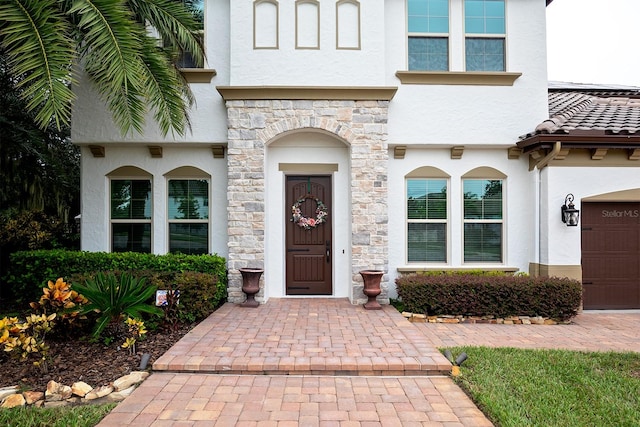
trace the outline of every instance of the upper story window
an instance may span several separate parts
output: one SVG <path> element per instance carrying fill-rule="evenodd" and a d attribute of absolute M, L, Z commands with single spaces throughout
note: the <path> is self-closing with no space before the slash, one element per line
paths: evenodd
<path fill-rule="evenodd" d="M 406 182 L 407 224 L 407 259 L 408 263 L 417 262 L 435 262 L 446 263 L 448 250 L 447 246 L 448 226 L 447 204 L 448 180 L 443 178 L 409 178 Z"/>
<path fill-rule="evenodd" d="M 447 71 L 449 67 L 449 0 L 407 0 L 408 22 L 408 69 L 423 71 Z"/>
<path fill-rule="evenodd" d="M 110 217 L 112 242 L 111 247 L 112 252 L 123 252 L 130 251 L 151 253 L 151 245 L 152 192 L 150 179 L 110 179 Z"/>
<path fill-rule="evenodd" d="M 465 59 L 467 71 L 505 71 L 505 42 L 506 34 L 505 11 L 505 0 L 465 0 L 464 6 L 465 20 Z"/>
<path fill-rule="evenodd" d="M 182 0 L 186 7 L 194 16 L 199 25 L 198 30 L 201 43 L 204 43 L 204 0 Z M 203 64 L 198 64 L 189 51 L 178 51 L 178 58 L 176 61 L 176 65 L 180 68 L 201 68 Z"/>
<path fill-rule="evenodd" d="M 464 262 L 503 262 L 504 217 L 503 212 L 503 179 L 463 179 L 464 217 Z"/>

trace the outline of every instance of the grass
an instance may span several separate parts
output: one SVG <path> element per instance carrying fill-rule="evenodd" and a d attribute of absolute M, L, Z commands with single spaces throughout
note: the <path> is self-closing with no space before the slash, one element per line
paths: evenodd
<path fill-rule="evenodd" d="M 500 427 L 515 426 L 563 426 L 640 426 L 640 353 L 592 352 L 582 352 L 559 350 L 529 350 L 509 348 L 460 347 L 450 349 L 455 356 L 464 351 L 468 356 L 461 369 L 461 376 L 455 379 L 493 423 Z"/>
<path fill-rule="evenodd" d="M 0 410 L 0 425 L 10 427 L 93 427 L 115 407 L 115 403 L 108 404 L 76 406 L 72 407 L 50 408 L 44 408 L 26 407 Z"/>

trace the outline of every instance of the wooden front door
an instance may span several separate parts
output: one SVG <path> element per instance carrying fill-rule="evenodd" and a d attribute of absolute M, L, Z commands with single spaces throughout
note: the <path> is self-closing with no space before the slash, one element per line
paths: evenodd
<path fill-rule="evenodd" d="M 581 215 L 582 229 L 582 256 L 583 304 L 585 309 L 640 309 L 640 203 L 603 202 L 591 203 L 583 203 Z"/>
<path fill-rule="evenodd" d="M 332 243 L 331 176 L 286 176 L 286 204 L 285 208 L 286 216 L 286 295 L 332 295 Z M 324 221 L 315 226 L 311 226 L 307 229 L 292 221 L 293 215 L 292 209 L 294 205 L 298 205 L 301 215 L 306 219 L 316 220 L 320 215 Z M 327 215 L 318 214 L 318 201 Z"/>

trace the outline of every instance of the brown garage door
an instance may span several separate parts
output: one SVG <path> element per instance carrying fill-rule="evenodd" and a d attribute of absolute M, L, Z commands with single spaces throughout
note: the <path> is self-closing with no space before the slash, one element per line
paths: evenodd
<path fill-rule="evenodd" d="M 640 308 L 640 203 L 604 202 L 584 202 L 582 206 L 582 269 L 585 309 L 621 309 Z"/>

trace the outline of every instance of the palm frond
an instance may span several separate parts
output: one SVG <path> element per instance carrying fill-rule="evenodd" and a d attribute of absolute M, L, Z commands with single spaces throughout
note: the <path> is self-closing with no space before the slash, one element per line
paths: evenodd
<path fill-rule="evenodd" d="M 205 56 L 202 41 L 198 33 L 198 26 L 193 14 L 182 2 L 174 0 L 127 0 L 132 10 L 136 11 L 142 21 L 150 24 L 158 33 L 161 39 L 169 42 L 172 46 L 176 46 L 183 51 L 189 52 L 198 66 L 203 66 Z"/>
<path fill-rule="evenodd" d="M 129 133 L 132 128 L 141 133 L 143 128 L 146 109 L 141 97 L 144 93 L 140 83 L 143 66 L 140 53 L 145 36 L 144 27 L 135 21 L 131 12 L 123 1 L 103 0 L 76 0 L 69 12 L 77 16 L 78 27 L 81 32 L 82 60 L 85 70 L 112 112 L 115 121 L 120 127 L 123 134 Z"/>
<path fill-rule="evenodd" d="M 4 48 L 9 60 L 9 64 L 14 74 L 22 77 L 19 84 L 23 89 L 22 96 L 27 102 L 27 109 L 36 112 L 36 120 L 39 126 L 44 129 L 53 122 L 58 130 L 70 123 L 71 107 L 74 97 L 69 85 L 72 83 L 71 66 L 75 56 L 70 36 L 70 28 L 56 0 L 8 0 L 0 3 L 0 42 Z"/>
<path fill-rule="evenodd" d="M 154 114 L 154 118 L 165 136 L 171 128 L 180 135 L 184 135 L 184 130 L 190 128 L 188 109 L 194 102 L 194 97 L 188 84 L 180 73 L 170 62 L 162 50 L 158 49 L 152 39 L 147 39 L 144 54 L 144 69 L 145 79 L 142 81 L 148 101 Z M 174 88 L 170 91 L 166 91 L 167 87 Z"/>

